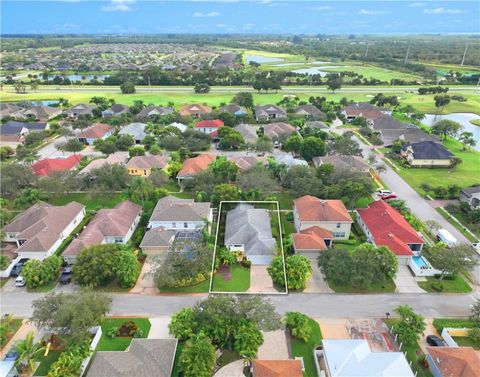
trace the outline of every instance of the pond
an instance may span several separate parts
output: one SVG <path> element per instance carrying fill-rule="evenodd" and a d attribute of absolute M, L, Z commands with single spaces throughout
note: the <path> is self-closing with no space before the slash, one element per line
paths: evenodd
<path fill-rule="evenodd" d="M 425 119 L 421 122 L 428 126 L 431 126 L 442 119 L 446 119 L 454 121 L 462 125 L 464 131 L 472 132 L 474 137 L 477 142 L 475 149 L 480 151 L 480 127 L 472 124 L 469 120 L 478 119 L 480 118 L 479 115 L 472 113 L 453 113 L 444 115 L 430 114 L 426 114 Z"/>
<path fill-rule="evenodd" d="M 88 74 L 83 75 L 77 74 L 68 74 L 70 75 L 65 75 L 65 77 L 72 81 L 83 81 L 83 76 L 85 79 L 85 81 L 89 81 L 94 79 L 96 76 L 96 79 L 100 81 L 105 79 L 105 78 L 111 76 L 109 75 L 100 74 L 96 75 Z M 49 76 L 48 80 L 53 80 L 53 79 L 56 75 L 51 75 L 53 76 Z M 57 75 L 59 76 L 63 77 L 63 75 Z"/>
<path fill-rule="evenodd" d="M 303 65 L 307 65 L 320 64 L 318 65 L 325 64 L 329 64 L 332 62 L 322 61 L 314 61 L 310 62 L 301 62 L 293 63 L 295 62 L 290 63 L 286 63 L 278 64 L 274 65 L 277 67 L 292 66 Z"/>
<path fill-rule="evenodd" d="M 330 72 L 324 71 L 324 69 L 335 68 L 347 68 L 347 66 L 323 66 L 319 67 L 315 67 L 305 68 L 294 70 L 290 72 L 301 74 L 315 75 L 319 74 L 321 77 L 325 77 L 328 73 L 332 73 Z"/>
<path fill-rule="evenodd" d="M 284 61 L 284 59 L 257 55 L 246 55 L 246 63 L 248 64 L 253 61 L 261 64 L 263 63 L 280 62 Z"/>
<path fill-rule="evenodd" d="M 23 102 L 7 102 L 13 105 L 23 105 L 21 104 L 27 103 L 32 106 L 50 106 L 58 104 L 60 102 L 57 100 L 41 100 L 37 101 L 26 101 L 22 103 Z"/>

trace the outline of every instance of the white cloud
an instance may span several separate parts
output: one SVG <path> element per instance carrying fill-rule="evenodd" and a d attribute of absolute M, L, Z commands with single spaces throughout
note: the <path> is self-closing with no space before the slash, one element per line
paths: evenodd
<path fill-rule="evenodd" d="M 206 13 L 202 12 L 196 12 L 191 16 L 196 17 L 213 17 L 220 16 L 220 13 L 218 12 L 210 12 Z"/>
<path fill-rule="evenodd" d="M 135 0 L 110 0 L 110 3 L 106 5 L 102 6 L 101 10 L 105 12 L 127 12 L 132 10 L 131 5 L 135 3 Z"/>
<path fill-rule="evenodd" d="M 388 11 L 378 11 L 362 9 L 357 13 L 364 15 L 379 15 L 391 13 Z"/>
<path fill-rule="evenodd" d="M 423 13 L 428 14 L 458 14 L 462 13 L 462 11 L 458 9 L 448 9 L 441 7 L 437 7 L 439 8 L 429 9 L 425 9 L 424 8 Z"/>
<path fill-rule="evenodd" d="M 409 6 L 412 7 L 419 7 L 427 5 L 425 4 L 427 3 L 419 2 L 412 2 L 414 3 L 410 3 Z"/>

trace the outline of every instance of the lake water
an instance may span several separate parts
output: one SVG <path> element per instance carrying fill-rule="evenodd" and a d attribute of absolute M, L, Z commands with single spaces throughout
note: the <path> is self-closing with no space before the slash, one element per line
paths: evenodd
<path fill-rule="evenodd" d="M 107 77 L 109 77 L 109 75 L 101 75 L 103 74 L 95 75 L 85 75 L 73 74 L 72 74 L 64 76 L 67 77 L 69 80 L 74 81 L 82 81 L 82 77 L 85 77 L 85 80 L 88 81 L 92 80 L 95 76 L 99 81 L 103 80 Z M 53 80 L 53 79 L 56 75 L 52 75 L 54 76 L 49 76 L 49 80 Z M 61 75 L 57 75 L 59 76 L 64 77 Z"/>
<path fill-rule="evenodd" d="M 472 132 L 474 137 L 477 142 L 475 149 L 480 151 L 480 127 L 472 124 L 469 120 L 479 119 L 480 115 L 472 113 L 453 113 L 449 114 L 443 115 L 430 114 L 426 114 L 425 119 L 421 121 L 428 126 L 431 126 L 442 119 L 446 119 L 454 121 L 462 125 L 464 131 Z"/>
<path fill-rule="evenodd" d="M 315 61 L 311 62 L 306 62 L 288 63 L 276 64 L 275 66 L 279 67 L 290 66 L 305 65 L 320 64 L 318 65 L 325 64 L 329 64 L 332 62 L 322 61 Z"/>
<path fill-rule="evenodd" d="M 269 57 L 256 55 L 246 55 L 246 60 L 247 64 L 248 64 L 253 61 L 262 64 L 262 63 L 281 62 L 285 60 L 281 58 L 279 58 Z"/>
<path fill-rule="evenodd" d="M 315 75 L 319 74 L 322 77 L 326 76 L 327 74 L 332 72 L 323 71 L 323 69 L 336 68 L 347 68 L 347 66 L 323 66 L 319 67 L 315 67 L 305 68 L 294 70 L 290 72 L 301 74 Z"/>
<path fill-rule="evenodd" d="M 46 106 L 55 105 L 59 103 L 59 101 L 57 100 L 44 100 L 40 101 L 25 101 L 28 102 L 33 106 Z M 21 102 L 7 102 L 14 105 L 16 105 L 21 104 Z"/>

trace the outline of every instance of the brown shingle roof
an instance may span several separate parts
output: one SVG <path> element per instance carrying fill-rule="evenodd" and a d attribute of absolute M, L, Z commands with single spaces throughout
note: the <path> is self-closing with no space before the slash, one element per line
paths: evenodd
<path fill-rule="evenodd" d="M 441 372 L 443 376 L 454 377 L 476 377 L 480 376 L 480 358 L 479 356 L 472 347 L 427 347 L 428 352 Z"/>
<path fill-rule="evenodd" d="M 287 123 L 282 122 L 278 122 L 276 123 L 270 123 L 265 125 L 264 128 L 264 135 L 270 138 L 271 139 L 279 138 L 283 136 L 287 136 L 295 132 L 296 128 L 293 126 Z"/>
<path fill-rule="evenodd" d="M 353 222 L 345 206 L 341 200 L 324 200 L 308 195 L 294 200 L 294 206 L 301 221 L 344 221 Z"/>
<path fill-rule="evenodd" d="M 252 167 L 256 166 L 258 164 L 263 162 L 264 161 L 261 157 L 253 156 L 234 156 L 229 158 L 230 161 L 234 163 L 242 170 L 247 170 Z"/>
<path fill-rule="evenodd" d="M 201 221 L 209 216 L 210 208 L 210 203 L 204 202 L 196 202 L 192 199 L 182 199 L 172 196 L 167 196 L 160 199 L 154 209 L 150 221 Z"/>
<path fill-rule="evenodd" d="M 66 255 L 76 255 L 83 249 L 102 242 L 107 237 L 124 237 L 129 231 L 137 217 L 141 212 L 142 207 L 128 200 L 118 204 L 112 209 L 101 209 L 82 232 L 67 248 L 63 254 Z"/>
<path fill-rule="evenodd" d="M 254 377 L 303 377 L 302 364 L 300 360 L 253 360 L 253 373 Z"/>
<path fill-rule="evenodd" d="M 87 138 L 89 139 L 102 138 L 109 132 L 113 129 L 113 127 L 109 125 L 100 123 L 97 123 L 87 128 L 82 132 L 78 135 L 78 138 Z"/>
<path fill-rule="evenodd" d="M 170 245 L 172 239 L 175 235 L 176 231 L 174 230 L 168 230 L 163 227 L 159 227 L 157 228 L 151 229 L 146 232 L 141 242 L 140 246 L 141 248 L 146 247 L 165 247 Z"/>
<path fill-rule="evenodd" d="M 134 168 L 143 169 L 158 168 L 163 169 L 168 164 L 167 160 L 164 156 L 158 155 L 152 155 L 150 156 L 135 156 L 131 158 L 127 164 L 127 168 Z"/>

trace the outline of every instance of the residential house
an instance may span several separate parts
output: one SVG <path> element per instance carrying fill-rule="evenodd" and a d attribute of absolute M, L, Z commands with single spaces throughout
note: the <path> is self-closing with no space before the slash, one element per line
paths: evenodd
<path fill-rule="evenodd" d="M 290 124 L 282 122 L 276 123 L 271 123 L 264 125 L 264 135 L 273 141 L 277 141 L 284 140 L 293 133 L 296 132 L 296 128 Z"/>
<path fill-rule="evenodd" d="M 266 121 L 274 119 L 286 119 L 287 115 L 286 111 L 282 108 L 278 106 L 274 105 L 257 105 L 255 108 L 255 117 L 257 121 Z"/>
<path fill-rule="evenodd" d="M 146 255 L 158 255 L 165 254 L 170 248 L 173 243 L 177 230 L 167 229 L 161 226 L 147 230 L 139 246 Z"/>
<path fill-rule="evenodd" d="M 221 113 L 222 112 L 226 112 L 237 116 L 243 116 L 247 114 L 248 113 L 246 108 L 237 104 L 233 103 L 232 103 L 230 104 L 229 104 L 220 108 Z"/>
<path fill-rule="evenodd" d="M 8 116 L 14 117 L 15 118 L 19 115 L 21 116 L 22 113 L 25 109 L 22 107 L 17 105 L 9 104 L 11 103 L 0 102 L 0 110 L 1 118 Z"/>
<path fill-rule="evenodd" d="M 407 264 L 411 257 L 420 253 L 425 242 L 422 238 L 396 209 L 391 206 L 383 200 L 372 202 L 367 208 L 360 209 L 356 209 L 357 215 L 357 222 L 365 235 L 368 241 L 377 246 L 386 246 L 397 256 L 400 264 Z"/>
<path fill-rule="evenodd" d="M 137 339 L 133 338 L 130 344 L 126 351 L 97 351 L 88 369 L 86 377 L 129 377 L 133 376 L 140 377 L 170 377 L 172 372 L 178 341 L 175 339 Z"/>
<path fill-rule="evenodd" d="M 310 104 L 305 104 L 307 105 L 302 105 L 297 107 L 295 110 L 295 114 L 298 115 L 302 116 L 308 119 L 318 118 L 322 118 L 326 115 L 315 106 Z"/>
<path fill-rule="evenodd" d="M 420 142 L 411 144 L 402 147 L 400 154 L 406 159 L 410 166 L 415 167 L 450 167 L 452 158 L 455 157 L 451 152 L 440 143 L 429 141 Z"/>
<path fill-rule="evenodd" d="M 331 156 L 318 156 L 313 158 L 314 167 L 318 167 L 325 164 L 329 164 L 333 166 L 334 170 L 349 170 L 353 172 L 359 172 L 365 174 L 369 174 L 370 168 L 368 164 L 360 157 L 356 156 L 344 155 L 335 155 Z"/>
<path fill-rule="evenodd" d="M 185 160 L 183 164 L 182 168 L 177 175 L 177 179 L 179 183 L 186 179 L 190 179 L 197 174 L 203 171 L 208 169 L 209 165 L 215 160 L 215 156 L 208 154 L 201 154 L 201 155 L 191 158 Z"/>
<path fill-rule="evenodd" d="M 15 242 L 18 247 L 15 251 L 19 257 L 42 260 L 54 253 L 62 243 L 78 225 L 83 219 L 85 215 L 85 206 L 76 202 L 72 202 L 63 206 L 53 206 L 47 203 L 39 203 L 35 204 L 17 216 L 8 224 L 1 229 L 5 235 L 4 242 Z"/>
<path fill-rule="evenodd" d="M 474 186 L 476 187 L 472 187 L 466 188 L 461 190 L 460 195 L 460 200 L 467 203 L 472 207 L 475 208 L 480 207 L 480 186 Z"/>
<path fill-rule="evenodd" d="M 61 108 L 57 107 L 43 106 L 34 106 L 27 109 L 22 113 L 27 119 L 31 119 L 39 121 L 47 121 L 56 117 L 60 115 L 62 112 Z"/>
<path fill-rule="evenodd" d="M 80 103 L 72 107 L 66 111 L 66 113 L 69 118 L 73 118 L 75 119 L 79 116 L 93 116 L 93 111 L 96 107 L 96 106 L 89 104 Z"/>
<path fill-rule="evenodd" d="M 192 104 L 190 105 L 185 105 L 180 108 L 180 115 L 183 116 L 191 116 L 195 118 L 199 118 L 202 115 L 211 113 L 212 109 L 208 106 L 200 104 Z"/>
<path fill-rule="evenodd" d="M 415 128 L 389 129 L 384 129 L 380 131 L 380 137 L 383 142 L 383 146 L 387 147 L 391 147 L 396 141 L 400 141 L 410 143 L 414 143 L 426 141 L 436 142 L 438 143 L 439 141 L 437 137 L 426 132 L 419 128 L 415 127 Z"/>
<path fill-rule="evenodd" d="M 325 130 L 329 130 L 329 126 L 325 123 L 321 121 L 317 121 L 317 120 L 315 121 L 310 121 L 306 122 L 306 126 L 310 128 Z"/>
<path fill-rule="evenodd" d="M 34 123 L 13 121 L 11 120 L 0 126 L 0 145 L 15 147 L 18 145 L 23 144 L 26 136 L 31 132 L 39 132 L 46 131 L 50 128 L 48 123 Z"/>
<path fill-rule="evenodd" d="M 297 233 L 292 233 L 292 245 L 295 253 L 302 254 L 315 254 L 324 250 L 325 250 L 332 245 L 333 233 L 326 229 L 322 228 L 318 226 L 312 226 L 307 228 L 306 228 Z"/>
<path fill-rule="evenodd" d="M 40 160 L 31 165 L 31 170 L 32 168 L 34 174 L 38 176 L 50 176 L 56 171 L 64 171 L 71 170 L 77 166 L 80 162 L 83 157 L 81 154 L 75 154 L 65 158 L 58 158 L 46 159 Z"/>
<path fill-rule="evenodd" d="M 129 106 L 120 104 L 115 104 L 110 107 L 102 111 L 102 117 L 111 116 L 116 116 L 129 113 L 130 109 Z"/>
<path fill-rule="evenodd" d="M 287 153 L 281 153 L 283 154 L 278 154 L 274 155 L 275 160 L 278 165 L 284 165 L 288 168 L 295 166 L 301 165 L 302 166 L 308 166 L 308 164 L 305 160 L 296 158 L 294 158 L 291 154 Z"/>
<path fill-rule="evenodd" d="M 415 124 L 404 123 L 388 115 L 382 115 L 372 121 L 368 123 L 368 125 L 372 131 L 381 133 L 386 130 L 404 130 L 410 128 L 417 128 Z"/>
<path fill-rule="evenodd" d="M 163 169 L 167 166 L 168 162 L 165 156 L 158 155 L 150 155 L 146 156 L 135 156 L 131 158 L 128 162 L 126 166 L 130 175 L 147 177 L 151 175 L 152 169 Z"/>
<path fill-rule="evenodd" d="M 238 166 L 239 170 L 243 170 L 241 171 L 247 170 L 259 164 L 264 164 L 266 160 L 262 158 L 257 156 L 240 156 L 236 155 L 238 156 L 233 156 L 229 158 L 229 162 L 230 161 L 234 163 Z"/>
<path fill-rule="evenodd" d="M 128 152 L 116 152 L 111 154 L 106 158 L 101 158 L 93 160 L 84 168 L 79 172 L 79 175 L 84 175 L 91 174 L 92 170 L 98 169 L 106 165 L 125 165 L 128 160 L 129 156 Z"/>
<path fill-rule="evenodd" d="M 224 122 L 222 120 L 216 119 L 214 120 L 205 120 L 199 121 L 195 123 L 195 130 L 196 130 L 209 135 L 213 139 L 218 138 L 219 130 L 220 128 L 224 126 Z"/>
<path fill-rule="evenodd" d="M 213 212 L 209 202 L 196 202 L 192 199 L 182 199 L 169 195 L 159 200 L 153 211 L 148 224 L 148 228 L 155 229 L 161 227 L 168 230 L 196 230 L 204 228 L 205 224 L 205 221 L 211 222 L 213 218 Z"/>
<path fill-rule="evenodd" d="M 226 217 L 224 241 L 225 246 L 231 251 L 241 251 L 254 265 L 269 265 L 274 255 L 276 255 L 276 241 L 272 234 L 271 221 L 268 209 L 256 208 L 252 205 L 244 203 L 240 203 L 232 210 L 228 211 Z"/>
<path fill-rule="evenodd" d="M 253 360 L 251 370 L 252 377 L 303 377 L 303 366 L 301 360 Z"/>
<path fill-rule="evenodd" d="M 174 127 L 181 131 L 182 133 L 187 130 L 188 127 L 185 125 L 181 123 L 175 122 L 174 122 L 169 125 L 169 126 Z"/>
<path fill-rule="evenodd" d="M 173 108 L 169 107 L 155 106 L 151 105 L 153 106 L 148 106 L 141 110 L 137 115 L 138 118 L 143 118 L 147 117 L 151 119 L 153 119 L 166 115 L 172 114 L 173 112 Z"/>
<path fill-rule="evenodd" d="M 94 125 L 88 127 L 81 132 L 77 137 L 80 142 L 86 145 L 93 145 L 94 141 L 99 139 L 104 140 L 110 136 L 114 134 L 114 127 L 106 124 L 99 123 L 95 123 Z"/>
<path fill-rule="evenodd" d="M 240 124 L 234 127 L 234 129 L 240 133 L 242 135 L 245 142 L 250 144 L 254 144 L 257 142 L 258 138 L 258 131 L 260 127 L 255 125 L 244 124 Z"/>
<path fill-rule="evenodd" d="M 143 123 L 142 123 L 134 122 L 136 123 L 131 123 L 122 128 L 119 132 L 118 135 L 128 135 L 132 136 L 133 140 L 134 140 L 135 144 L 141 144 L 143 140 L 147 135 L 146 131 L 145 130 L 147 125 Z"/>
<path fill-rule="evenodd" d="M 94 245 L 105 244 L 125 244 L 129 241 L 140 221 L 142 207 L 128 200 L 118 203 L 113 209 L 100 209 L 95 215 L 88 225 L 83 229 L 79 236 L 72 241 L 62 254 L 66 261 L 70 264 L 75 263 L 78 254 L 84 249 Z"/>
<path fill-rule="evenodd" d="M 317 357 L 322 368 L 320 372 L 324 372 L 326 377 L 413 377 L 415 376 L 402 352 L 376 352 L 372 351 L 367 340 L 363 339 L 335 339 L 329 340 L 325 339 L 322 341 L 323 349 L 315 351 Z"/>
<path fill-rule="evenodd" d="M 391 111 L 387 109 L 383 108 L 378 108 L 368 103 L 362 102 L 364 103 L 357 103 L 351 104 L 345 107 L 342 112 L 343 114 L 349 122 L 359 117 L 364 118 L 371 122 L 376 119 L 385 115 L 391 115 Z"/>
<path fill-rule="evenodd" d="M 426 361 L 428 362 L 430 372 L 435 377 L 476 377 L 480 376 L 480 355 L 471 347 L 427 347 Z"/>
<path fill-rule="evenodd" d="M 317 226 L 328 231 L 332 232 L 332 240 L 349 239 L 351 228 L 353 221 L 345 206 L 341 200 L 323 200 L 309 195 L 294 199 L 294 221 L 297 232 L 304 230 L 313 226 Z"/>

